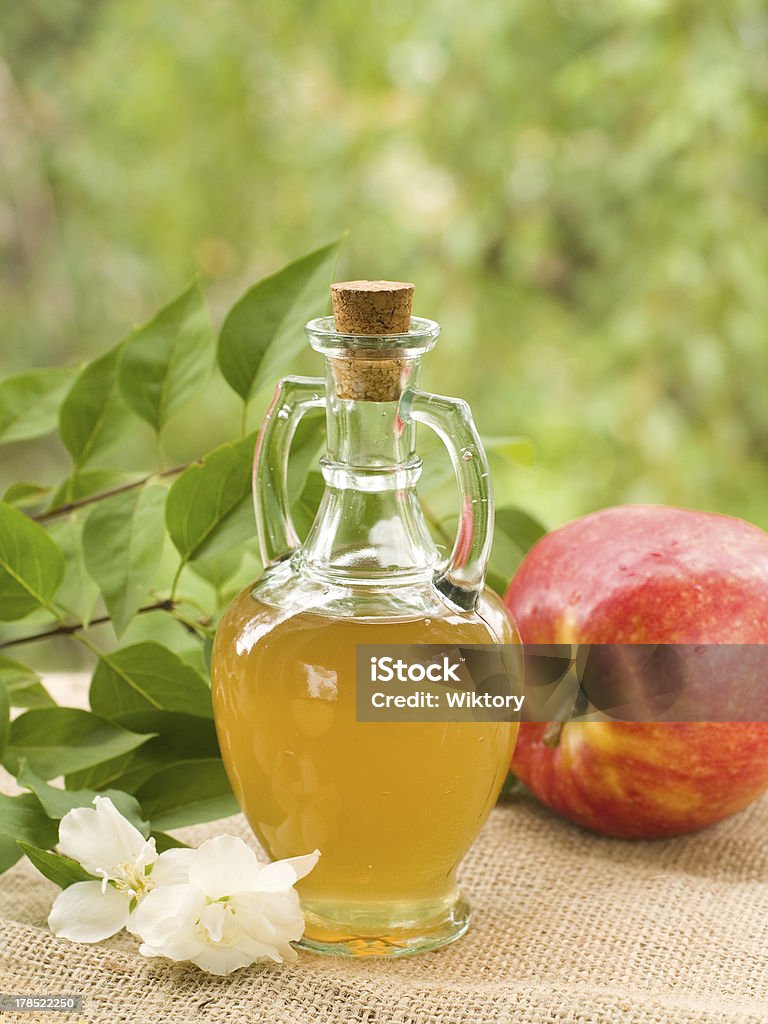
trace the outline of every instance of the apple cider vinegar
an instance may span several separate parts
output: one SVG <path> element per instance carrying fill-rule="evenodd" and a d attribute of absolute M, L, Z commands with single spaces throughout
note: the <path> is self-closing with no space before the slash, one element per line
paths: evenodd
<path fill-rule="evenodd" d="M 315 870 L 298 885 L 308 920 L 307 937 L 330 941 L 350 936 L 330 921 L 354 922 L 383 943 L 398 941 L 393 924 L 406 929 L 415 918 L 439 918 L 456 898 L 456 870 L 490 811 L 507 773 L 517 726 L 509 722 L 356 722 L 355 651 L 356 644 L 489 643 L 489 627 L 481 618 L 447 614 L 433 619 L 382 622 L 332 618 L 314 613 L 285 614 L 257 602 L 247 590 L 234 602 L 218 632 L 216 652 L 215 706 L 223 758 L 237 797 L 256 835 L 273 858 L 291 857 L 316 848 L 323 854 Z M 504 630 L 504 612 L 487 598 L 485 612 Z"/>
<path fill-rule="evenodd" d="M 254 831 L 272 858 L 286 858 L 320 849 L 319 865 L 298 886 L 307 923 L 302 946 L 324 953 L 390 956 L 436 948 L 464 934 L 470 910 L 456 888 L 457 870 L 496 801 L 508 769 L 517 727 L 513 721 L 357 721 L 357 646 L 517 644 L 518 636 L 501 601 L 483 586 L 494 523 L 487 460 L 465 403 L 415 390 L 420 357 L 433 346 L 440 329 L 434 322 L 410 317 L 411 285 L 394 282 L 350 282 L 333 286 L 334 315 L 307 324 L 310 341 L 326 358 L 326 379 L 288 378 L 281 382 L 258 439 L 254 467 L 254 499 L 265 575 L 234 599 L 219 624 L 212 659 L 214 713 L 223 759 L 234 791 Z M 415 451 L 415 423 L 434 429 L 447 445 L 457 475 L 461 509 L 458 536 L 449 557 L 437 552 L 415 491 L 422 464 Z M 323 406 L 327 413 L 327 451 L 321 462 L 326 488 L 310 535 L 300 544 L 290 518 L 285 469 L 296 424 L 304 411 Z"/>

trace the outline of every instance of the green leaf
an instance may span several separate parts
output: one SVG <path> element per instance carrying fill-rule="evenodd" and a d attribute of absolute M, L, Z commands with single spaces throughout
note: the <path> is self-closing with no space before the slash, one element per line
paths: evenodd
<path fill-rule="evenodd" d="M 59 405 L 75 374 L 75 370 L 71 368 L 59 369 L 44 369 L 32 371 L 0 381 L 0 443 L 33 439 L 48 434 L 56 428 Z"/>
<path fill-rule="evenodd" d="M 183 648 L 176 648 L 175 651 L 182 661 L 190 667 L 206 682 L 206 686 L 210 687 L 209 663 L 206 659 L 204 653 L 207 642 L 212 639 L 215 634 L 215 628 L 209 630 L 203 635 L 190 637 L 190 646 Z"/>
<path fill-rule="evenodd" d="M 37 674 L 22 664 L 7 658 L 0 657 L 0 683 L 4 684 L 12 707 L 22 707 L 53 706 L 54 702 L 41 683 Z"/>
<path fill-rule="evenodd" d="M 319 457 L 325 444 L 325 410 L 311 410 L 300 420 L 292 440 L 288 465 L 288 493 L 293 498 L 302 494 L 310 472 L 319 470 Z"/>
<path fill-rule="evenodd" d="M 206 539 L 199 551 L 193 557 L 195 566 L 199 557 L 203 557 L 212 560 L 220 557 L 234 548 L 238 548 L 242 555 L 248 542 L 253 542 L 252 547 L 258 549 L 258 542 L 252 498 L 250 491 L 231 512 L 223 518 Z"/>
<path fill-rule="evenodd" d="M 241 546 L 237 545 L 203 558 L 196 559 L 192 565 L 194 572 L 209 583 L 215 588 L 219 590 L 232 578 L 239 569 L 242 562 L 244 553 Z"/>
<path fill-rule="evenodd" d="M 83 549 L 82 536 L 85 511 L 76 511 L 49 523 L 47 527 L 47 533 L 58 545 L 64 557 L 65 563 L 65 571 L 63 580 L 57 592 L 57 605 L 69 612 L 84 625 L 89 623 L 98 599 L 98 587 L 86 568 Z"/>
<path fill-rule="evenodd" d="M 0 620 L 9 621 L 22 618 L 40 606 L 45 607 L 49 605 L 59 586 L 64 574 L 64 559 L 59 548 L 42 527 L 18 510 L 4 503 L 0 503 Z"/>
<path fill-rule="evenodd" d="M 205 637 L 202 654 L 205 667 L 209 677 L 210 678 L 211 665 L 213 653 L 214 635 L 209 635 Z"/>
<path fill-rule="evenodd" d="M 532 792 L 514 773 L 510 771 L 507 776 L 499 795 L 499 801 L 520 801 L 526 798 L 533 798 Z"/>
<path fill-rule="evenodd" d="M 451 507 L 455 510 L 455 473 L 445 446 L 438 434 L 420 424 L 417 433 L 417 449 L 423 461 L 423 467 L 419 478 L 418 491 L 420 495 L 430 496 L 430 505 L 433 499 L 431 495 L 443 488 L 450 497 Z"/>
<path fill-rule="evenodd" d="M 162 831 L 151 831 L 151 837 L 155 839 L 157 853 L 161 853 L 169 849 L 189 848 L 188 844 Z"/>
<path fill-rule="evenodd" d="M 128 409 L 117 390 L 116 373 L 122 342 L 87 365 L 76 379 L 63 402 L 59 413 L 59 429 L 62 440 L 78 469 L 97 455 L 101 455 L 121 439 L 127 429 L 130 415 Z"/>
<path fill-rule="evenodd" d="M 18 785 L 31 790 L 38 799 L 43 809 L 48 816 L 58 821 L 72 809 L 80 807 L 92 807 L 95 796 L 109 797 L 120 813 L 139 829 L 146 838 L 149 834 L 147 822 L 142 819 L 139 804 L 133 796 L 122 791 L 110 789 L 99 792 L 89 789 L 74 790 L 64 789 L 49 785 L 24 762 L 21 767 L 17 777 Z"/>
<path fill-rule="evenodd" d="M 51 512 L 70 502 L 86 498 L 128 483 L 137 482 L 140 478 L 134 473 L 108 469 L 96 468 L 76 472 L 58 485 L 50 501 L 47 512 Z"/>
<path fill-rule="evenodd" d="M 430 506 L 436 497 L 441 498 L 445 496 L 450 503 L 447 507 L 455 507 L 455 473 L 442 441 L 433 430 L 419 429 L 417 448 L 424 461 L 423 470 L 419 480 L 418 490 L 421 495 L 429 496 Z M 489 437 L 485 436 L 481 439 L 491 465 L 491 476 L 498 484 L 497 475 L 501 472 L 509 472 L 512 465 L 529 464 L 533 461 L 534 450 L 531 441 L 524 437 L 512 436 Z"/>
<path fill-rule="evenodd" d="M 495 515 L 495 527 L 514 543 L 524 555 L 547 531 L 541 523 L 521 509 L 513 507 L 497 508 Z"/>
<path fill-rule="evenodd" d="M 504 571 L 491 562 L 487 571 L 486 578 L 486 585 L 497 594 L 503 598 L 508 588 L 511 576 L 514 571 Z"/>
<path fill-rule="evenodd" d="M 124 716 L 138 712 L 167 711 L 205 718 L 212 718 L 211 692 L 204 680 L 172 651 L 154 642 L 141 643 L 101 656 L 92 680 L 90 692 L 90 703 L 93 711 L 111 720 L 123 720 Z"/>
<path fill-rule="evenodd" d="M 305 537 L 315 519 L 320 502 L 325 490 L 325 482 L 321 472 L 311 471 L 307 476 L 301 495 L 292 505 L 292 515 L 295 527 L 300 537 Z"/>
<path fill-rule="evenodd" d="M 163 486 L 155 485 L 130 490 L 104 500 L 93 508 L 84 524 L 82 538 L 85 564 L 89 573 L 98 584 L 116 634 L 120 636 L 139 608 L 150 589 L 157 573 L 165 536 L 163 508 L 167 492 Z"/>
<path fill-rule="evenodd" d="M 506 592 L 509 582 L 529 548 L 546 532 L 545 528 L 535 519 L 520 509 L 513 507 L 503 507 L 496 510 L 494 539 L 489 566 L 487 582 L 496 592 L 502 595 Z"/>
<path fill-rule="evenodd" d="M 248 290 L 232 308 L 222 325 L 218 345 L 218 362 L 224 378 L 238 395 L 247 402 L 258 380 L 271 379 L 279 375 L 306 343 L 303 329 L 306 321 L 322 312 L 328 302 L 328 290 L 341 243 L 338 240 L 307 255 L 262 280 Z"/>
<path fill-rule="evenodd" d="M 170 765 L 175 763 L 203 758 L 219 758 L 220 754 L 213 721 L 175 713 L 145 712 L 136 714 L 151 715 L 152 728 L 157 734 L 142 746 L 126 754 L 67 776 L 66 783 L 69 788 L 76 789 L 86 787 L 102 790 L 110 786 L 133 793 L 151 777 Z"/>
<path fill-rule="evenodd" d="M 21 851 L 17 844 L 19 840 L 44 848 L 54 844 L 58 837 L 57 826 L 44 812 L 35 796 L 26 793 L 19 796 L 11 797 L 0 793 L 0 872 L 4 871 L 21 858 Z"/>
<path fill-rule="evenodd" d="M 63 889 L 77 882 L 98 880 L 75 861 L 62 855 L 19 841 L 18 846 L 37 870 L 56 885 Z"/>
<path fill-rule="evenodd" d="M 171 416 L 204 386 L 212 366 L 214 337 L 205 299 L 198 283 L 194 283 L 177 298 L 160 310 L 152 320 L 135 330 L 125 339 L 118 372 L 120 391 L 132 410 L 159 432 Z"/>
<path fill-rule="evenodd" d="M 143 814 L 150 820 L 153 829 L 167 830 L 222 818 L 239 812 L 239 807 L 230 787 L 223 764 L 219 759 L 200 759 L 173 765 L 154 776 L 139 789 L 136 795 L 141 805 Z"/>
<path fill-rule="evenodd" d="M 13 774 L 17 773 L 22 759 L 26 759 L 30 768 L 44 779 L 75 772 L 128 752 L 146 742 L 147 736 L 131 732 L 90 712 L 79 709 L 57 707 L 32 709 L 12 721 L 8 746 L 3 761 L 4 766 Z"/>
<path fill-rule="evenodd" d="M 10 729 L 10 701 L 8 691 L 3 682 L 0 679 L 0 756 L 1 758 L 6 748 Z"/>
<path fill-rule="evenodd" d="M 243 446 L 236 460 L 242 459 L 239 493 L 240 499 L 233 509 L 220 520 L 199 550 L 194 551 L 194 571 L 217 587 L 221 587 L 237 570 L 248 545 L 253 555 L 258 558 L 258 548 L 252 501 L 251 472 L 255 442 L 255 434 L 245 442 L 237 442 Z M 312 465 L 318 462 L 319 451 L 324 442 L 324 414 L 309 412 L 299 423 L 291 448 L 288 477 L 289 493 L 300 495 L 305 485 Z M 186 511 L 180 501 L 176 507 L 183 515 Z M 218 515 L 214 509 L 212 518 L 217 519 Z"/>
<path fill-rule="evenodd" d="M 166 526 L 173 542 L 185 562 L 198 556 L 210 554 L 217 532 L 229 528 L 227 539 L 230 547 L 234 536 L 240 536 L 245 527 L 244 505 L 250 501 L 252 465 L 256 435 L 252 434 L 237 442 L 227 443 L 214 450 L 200 463 L 192 465 L 179 476 L 170 489 L 165 506 Z M 237 534 L 231 530 L 232 519 L 237 529 Z M 251 525 L 251 535 L 256 530 Z"/>
<path fill-rule="evenodd" d="M 41 504 L 50 492 L 50 487 L 31 482 L 22 481 L 11 485 L 6 491 L 2 499 L 5 503 L 23 508 Z"/>
<path fill-rule="evenodd" d="M 497 437 L 484 435 L 482 439 L 484 448 L 489 456 L 495 455 L 518 464 L 529 465 L 534 461 L 535 449 L 531 440 L 523 436 L 501 436 Z"/>

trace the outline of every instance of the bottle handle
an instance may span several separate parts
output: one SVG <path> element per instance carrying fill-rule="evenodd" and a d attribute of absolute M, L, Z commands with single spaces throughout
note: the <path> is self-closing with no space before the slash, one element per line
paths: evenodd
<path fill-rule="evenodd" d="M 291 444 L 300 419 L 311 408 L 325 407 L 325 381 L 321 378 L 290 376 L 279 381 L 271 404 L 267 411 L 256 441 L 252 479 L 254 508 L 262 561 L 265 567 L 277 564 L 292 554 L 301 545 L 290 512 L 287 467 Z"/>
<path fill-rule="evenodd" d="M 460 502 L 459 530 L 450 557 L 435 576 L 434 584 L 444 597 L 463 610 L 471 610 L 475 606 L 484 586 L 493 537 L 494 508 L 487 458 L 468 405 L 465 401 L 410 389 L 403 394 L 401 401 L 401 416 L 405 422 L 412 421 L 423 423 L 438 434 L 448 450 L 457 478 Z"/>

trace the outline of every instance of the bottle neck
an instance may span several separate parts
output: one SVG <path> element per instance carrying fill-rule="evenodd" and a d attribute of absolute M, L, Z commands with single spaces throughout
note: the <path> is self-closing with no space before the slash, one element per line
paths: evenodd
<path fill-rule="evenodd" d="M 326 461 L 340 467 L 349 467 L 361 471 L 389 470 L 407 465 L 415 453 L 415 424 L 406 424 L 399 415 L 400 394 L 387 401 L 358 400 L 339 397 L 335 386 L 336 360 L 326 359 L 327 439 Z M 419 368 L 417 359 L 406 363 L 403 375 L 407 377 L 407 386 L 415 386 Z"/>
<path fill-rule="evenodd" d="M 314 574 L 352 583 L 409 582 L 416 578 L 429 578 L 440 558 L 430 536 L 415 489 L 422 465 L 415 451 L 415 423 L 405 423 L 400 414 L 399 394 L 391 400 L 378 401 L 339 397 L 339 367 L 335 359 L 327 357 L 327 447 L 321 465 L 326 488 L 315 520 L 302 548 L 301 563 Z M 418 375 L 418 358 L 405 361 L 402 373 L 403 385 L 414 386 Z"/>

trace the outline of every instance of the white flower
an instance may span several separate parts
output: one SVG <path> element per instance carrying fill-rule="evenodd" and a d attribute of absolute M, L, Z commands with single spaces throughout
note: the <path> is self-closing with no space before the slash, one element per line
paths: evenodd
<path fill-rule="evenodd" d="M 153 885 L 179 882 L 186 877 L 186 863 L 193 851 L 184 849 L 170 850 L 158 857 L 154 839 L 147 840 L 117 809 L 108 797 L 95 797 L 94 808 L 75 808 L 63 816 L 59 828 L 59 851 L 78 862 L 90 873 L 102 880 L 77 882 L 63 890 L 55 900 L 49 916 L 49 926 L 55 935 L 79 942 L 95 942 L 113 935 L 126 925 L 132 912 Z"/>
<path fill-rule="evenodd" d="M 226 975 L 259 959 L 269 959 L 278 963 L 296 960 L 296 954 L 290 943 L 299 939 L 304 931 L 304 920 L 293 884 L 312 870 L 320 856 L 318 851 L 308 855 L 261 865 L 254 852 L 239 838 L 224 835 L 204 842 L 189 858 L 187 883 L 157 886 L 147 894 L 131 918 L 128 928 L 143 940 L 139 951 L 147 957 L 162 956 L 178 961 L 189 960 L 205 971 L 219 975 Z"/>
<path fill-rule="evenodd" d="M 291 943 L 302 937 L 304 921 L 294 884 L 314 868 L 320 852 L 263 865 L 241 839 L 226 835 L 206 841 L 197 849 L 172 849 L 158 855 L 154 839 L 147 840 L 117 809 L 108 797 L 95 797 L 94 808 L 75 808 L 60 821 L 58 849 L 100 880 L 77 882 L 61 892 L 50 909 L 49 924 L 55 935 L 81 942 L 97 942 L 126 927 L 142 939 L 142 954 L 191 961 L 210 973 L 224 975 L 262 958 L 280 962 L 297 958 Z"/>

